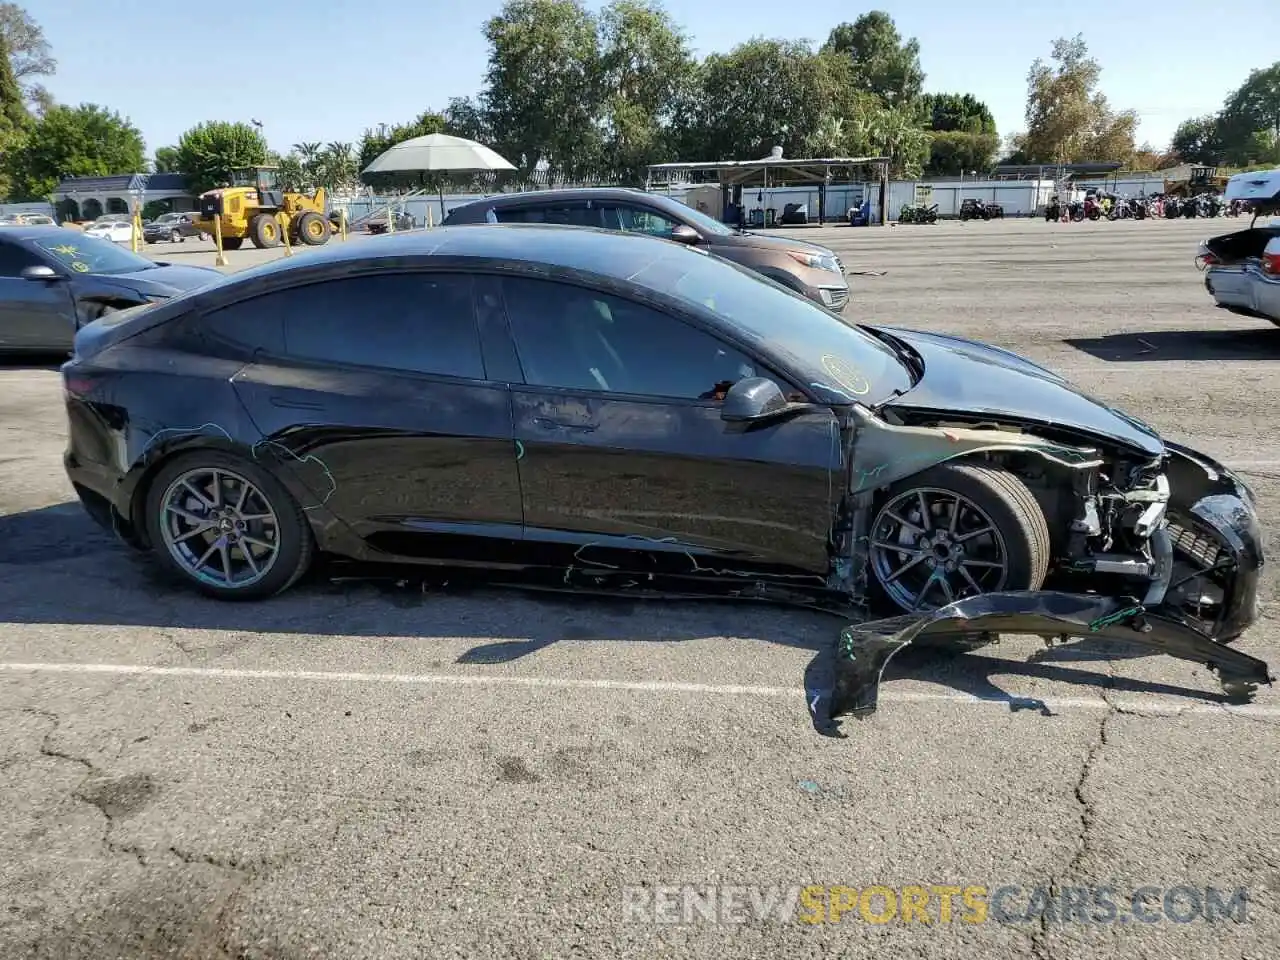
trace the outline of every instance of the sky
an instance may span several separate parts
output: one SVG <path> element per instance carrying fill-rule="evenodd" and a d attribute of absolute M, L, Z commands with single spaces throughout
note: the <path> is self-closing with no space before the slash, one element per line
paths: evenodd
<path fill-rule="evenodd" d="M 59 68 L 45 84 L 60 103 L 98 102 L 128 117 L 144 134 L 149 152 L 175 142 L 183 130 L 203 120 L 260 121 L 271 148 L 284 152 L 297 142 L 357 141 L 368 126 L 409 121 L 426 109 L 442 109 L 451 97 L 477 94 L 488 62 L 482 24 L 500 9 L 501 0 L 294 0 L 207 7 L 174 0 L 25 0 L 26 9 L 42 25 Z M 904 36 L 919 38 L 927 92 L 971 92 L 993 110 L 1001 136 L 1022 129 L 1028 67 L 1037 56 L 1048 57 L 1054 38 L 1081 33 L 1103 68 L 1100 87 L 1115 109 L 1134 108 L 1140 115 L 1138 139 L 1163 148 L 1182 119 L 1214 111 L 1254 68 L 1268 66 L 1280 52 L 1276 43 L 1253 44 L 1251 39 L 1280 37 L 1280 2 L 1248 1 L 1248 29 L 1202 0 L 1126 4 L 1111 0 L 1077 0 L 1068 4 L 1039 0 L 877 0 L 864 6 L 831 0 L 807 0 L 789 17 L 775 0 L 738 0 L 722 5 L 701 0 L 664 0 L 700 57 L 758 36 L 823 42 L 833 26 L 874 8 L 887 11 Z"/>

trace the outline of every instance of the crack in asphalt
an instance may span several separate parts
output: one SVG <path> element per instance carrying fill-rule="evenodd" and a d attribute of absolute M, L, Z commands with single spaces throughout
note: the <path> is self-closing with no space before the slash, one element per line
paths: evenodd
<path fill-rule="evenodd" d="M 57 748 L 51 743 L 61 725 L 61 718 L 54 712 L 39 708 L 25 708 L 23 712 L 41 717 L 50 722 L 50 727 L 41 739 L 37 752 L 42 756 L 79 765 L 85 770 L 84 776 L 70 793 L 74 799 L 96 809 L 104 819 L 102 846 L 113 855 L 130 857 L 143 869 L 154 866 L 146 851 L 134 844 L 120 843 L 112 839 L 112 834 L 120 815 L 109 793 L 94 792 L 91 788 L 95 779 L 102 787 L 118 782 L 117 778 L 111 778 L 88 759 Z M 253 870 L 234 859 L 225 859 L 183 850 L 171 844 L 166 851 L 178 861 L 186 865 L 202 864 L 237 874 L 247 880 L 253 876 Z M 150 778 L 139 782 L 150 792 Z"/>
<path fill-rule="evenodd" d="M 1100 760 L 1110 741 L 1110 726 L 1115 717 L 1127 713 L 1132 716 L 1134 711 L 1127 711 L 1115 704 L 1108 695 L 1115 684 L 1114 660 L 1107 658 L 1107 684 L 1100 689 L 1100 694 L 1108 706 L 1099 722 L 1095 736 L 1086 753 L 1073 787 L 1073 796 L 1078 806 L 1079 828 L 1074 852 L 1064 867 L 1050 876 L 1048 886 L 1052 904 L 1056 904 L 1062 893 L 1062 883 L 1080 867 L 1090 850 L 1091 835 L 1097 818 L 1095 801 L 1089 797 L 1086 787 L 1095 766 Z M 1052 906 L 1042 912 L 1029 938 L 1032 954 L 1038 960 L 1055 960 L 1047 942 Z"/>

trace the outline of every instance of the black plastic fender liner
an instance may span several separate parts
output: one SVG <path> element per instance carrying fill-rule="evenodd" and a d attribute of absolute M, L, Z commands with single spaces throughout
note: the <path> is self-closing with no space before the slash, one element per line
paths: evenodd
<path fill-rule="evenodd" d="M 1136 599 L 1047 591 L 1024 591 L 985 594 L 957 601 L 937 610 L 848 625 L 839 633 L 834 660 L 834 685 L 828 701 L 828 720 L 847 715 L 865 717 L 876 711 L 880 679 L 887 664 L 900 650 L 922 637 L 955 637 L 958 641 L 984 634 L 1027 634 L 1045 636 L 1070 636 L 1136 643 L 1177 658 L 1206 665 L 1216 672 L 1226 693 L 1249 700 L 1257 685 L 1274 681 L 1266 663 L 1219 642 L 1201 631 L 1179 609 L 1167 604 L 1148 610 Z"/>

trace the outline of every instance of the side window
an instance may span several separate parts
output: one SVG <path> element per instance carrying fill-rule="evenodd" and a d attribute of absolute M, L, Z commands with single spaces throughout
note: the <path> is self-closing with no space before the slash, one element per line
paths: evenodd
<path fill-rule="evenodd" d="M 16 278 L 20 276 L 22 270 L 31 266 L 41 265 L 43 261 L 22 247 L 0 241 L 0 277 Z"/>
<path fill-rule="evenodd" d="M 621 298 L 554 281 L 507 278 L 502 281 L 504 301 L 527 384 L 538 386 L 692 400 L 719 400 L 735 381 L 757 375 L 757 368 L 746 356 L 713 336 L 656 309 Z"/>
<path fill-rule="evenodd" d="M 284 352 L 294 358 L 476 379 L 485 379 L 470 276 L 461 275 L 405 273 L 354 277 L 315 284 L 276 294 L 284 323 Z"/>
<path fill-rule="evenodd" d="M 603 206 L 601 211 L 606 228 L 666 238 L 670 237 L 677 222 L 657 212 L 631 205 L 616 204 Z"/>
<path fill-rule="evenodd" d="M 198 321 L 201 332 L 207 337 L 251 353 L 261 350 L 269 354 L 280 355 L 284 354 L 283 316 L 288 308 L 286 292 L 278 292 L 263 295 L 206 313 Z"/>
<path fill-rule="evenodd" d="M 506 207 L 508 208 L 498 208 L 493 211 L 498 223 L 520 223 L 529 222 L 526 215 L 527 211 L 523 209 Z"/>
<path fill-rule="evenodd" d="M 515 210 L 497 210 L 498 223 L 522 222 L 595 227 L 600 227 L 600 212 L 596 207 L 589 208 L 585 202 L 552 206 L 545 205 Z"/>

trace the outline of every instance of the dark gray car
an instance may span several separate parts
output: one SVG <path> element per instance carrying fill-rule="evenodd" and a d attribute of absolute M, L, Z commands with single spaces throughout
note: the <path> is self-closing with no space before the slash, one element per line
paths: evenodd
<path fill-rule="evenodd" d="M 221 276 L 217 270 L 207 267 L 170 265 L 145 259 L 108 241 L 88 236 L 81 231 L 49 226 L 15 226 L 0 231 L 0 353 L 69 351 L 77 329 L 108 312 L 165 299 L 204 285 Z"/>
<path fill-rule="evenodd" d="M 842 311 L 849 300 L 849 289 L 843 265 L 833 250 L 798 239 L 762 235 L 735 229 L 670 197 L 624 188 L 584 188 L 495 195 L 451 210 L 443 222 L 445 226 L 490 223 L 546 223 L 601 228 L 644 234 L 696 246 L 762 274 L 836 312 Z"/>
<path fill-rule="evenodd" d="M 154 243 L 166 241 L 173 242 L 184 242 L 187 237 L 204 237 L 203 233 L 195 223 L 192 213 L 172 212 L 164 214 L 143 227 L 143 236 L 146 243 Z"/>

